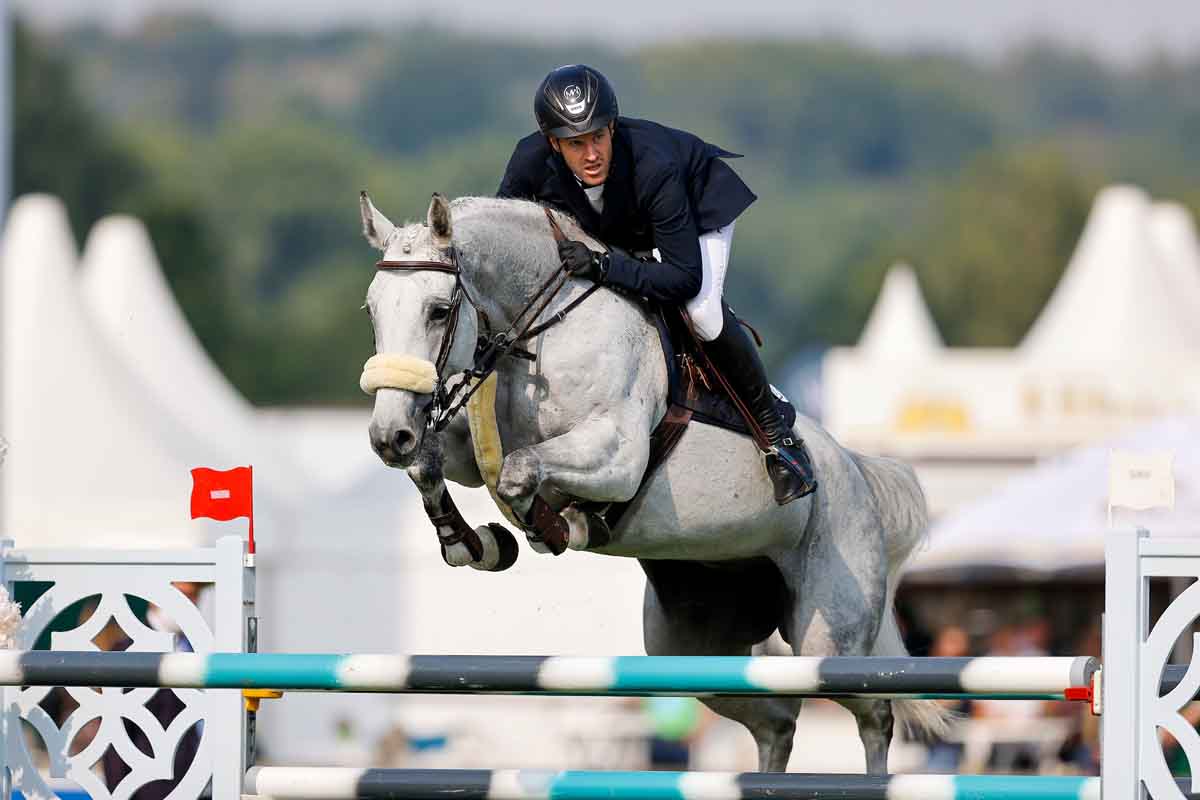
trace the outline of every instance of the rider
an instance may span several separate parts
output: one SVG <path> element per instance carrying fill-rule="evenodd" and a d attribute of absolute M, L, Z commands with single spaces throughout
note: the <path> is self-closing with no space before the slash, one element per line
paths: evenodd
<path fill-rule="evenodd" d="M 694 135 L 640 119 L 619 116 L 615 91 L 602 73 L 583 65 L 569 65 L 553 70 L 537 88 L 533 108 L 539 131 L 518 141 L 499 188 L 498 196 L 528 199 L 568 211 L 592 237 L 630 252 L 658 250 L 662 262 L 644 262 L 617 251 L 599 254 L 578 241 L 562 241 L 558 247 L 564 266 L 575 276 L 618 287 L 662 304 L 684 305 L 709 358 L 734 387 L 770 443 L 764 461 L 780 506 L 812 492 L 817 487 L 806 445 L 784 425 L 755 346 L 723 300 L 722 293 L 735 219 L 757 198 L 722 158 L 740 157 L 703 141 Z"/>

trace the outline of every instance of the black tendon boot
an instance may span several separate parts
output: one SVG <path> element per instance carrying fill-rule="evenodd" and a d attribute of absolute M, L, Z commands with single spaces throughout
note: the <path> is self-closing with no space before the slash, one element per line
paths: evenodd
<path fill-rule="evenodd" d="M 813 492 L 817 487 L 810 458 L 803 441 L 786 428 L 776 406 L 774 397 L 756 347 L 737 320 L 728 305 L 722 302 L 723 324 L 721 332 L 715 340 L 703 343 L 704 349 L 715 366 L 725 377 L 764 433 L 771 447 L 764 455 L 767 472 L 773 484 L 776 503 L 783 505 Z"/>

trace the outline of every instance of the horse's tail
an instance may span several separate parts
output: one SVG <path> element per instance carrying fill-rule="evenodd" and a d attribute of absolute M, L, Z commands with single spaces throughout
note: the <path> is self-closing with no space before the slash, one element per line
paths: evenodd
<path fill-rule="evenodd" d="M 906 560 L 926 539 L 928 528 L 928 512 L 924 493 L 912 468 L 905 463 L 892 459 L 868 456 L 852 452 L 851 456 L 869 485 L 886 537 L 889 591 L 894 593 L 894 582 Z"/>
<path fill-rule="evenodd" d="M 850 453 L 868 483 L 885 533 L 888 563 L 887 600 L 881 626 L 871 653 L 876 656 L 903 656 L 907 654 L 894 613 L 894 599 L 903 565 L 925 540 L 928 529 L 928 513 L 924 493 L 911 467 L 897 460 Z M 944 736 L 954 713 L 937 701 L 901 699 L 893 701 L 893 712 L 898 722 L 912 734 Z"/>

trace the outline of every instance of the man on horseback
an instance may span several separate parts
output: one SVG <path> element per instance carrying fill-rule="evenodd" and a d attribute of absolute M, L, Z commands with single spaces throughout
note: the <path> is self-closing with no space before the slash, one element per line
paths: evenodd
<path fill-rule="evenodd" d="M 589 279 L 665 305 L 684 305 L 707 355 L 732 386 L 766 437 L 765 463 L 777 503 L 783 505 L 813 492 L 817 485 L 805 443 L 788 429 L 779 413 L 760 356 L 722 296 L 735 219 L 757 198 L 722 158 L 741 157 L 705 142 L 692 134 L 639 119 L 619 117 L 616 93 L 605 77 L 590 67 L 574 64 L 553 70 L 538 87 L 533 108 L 539 131 L 517 142 L 497 195 L 531 200 L 570 212 L 591 236 L 631 253 L 657 250 L 662 261 L 642 261 L 618 251 L 596 253 L 581 241 L 560 241 L 559 253 L 565 267 L 576 277 Z"/>

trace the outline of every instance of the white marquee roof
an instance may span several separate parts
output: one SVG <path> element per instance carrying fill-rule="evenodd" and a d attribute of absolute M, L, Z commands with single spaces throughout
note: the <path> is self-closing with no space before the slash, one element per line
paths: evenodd
<path fill-rule="evenodd" d="M 1167 272 L 1172 292 L 1185 312 L 1193 319 L 1200 319 L 1200 239 L 1191 212 L 1179 203 L 1161 202 L 1151 205 L 1148 220 L 1149 232 L 1152 243 L 1157 248 Z"/>
<path fill-rule="evenodd" d="M 1028 358 L 1065 363 L 1081 360 L 1115 362 L 1200 354 L 1200 321 L 1175 292 L 1175 280 L 1150 232 L 1151 206 L 1148 196 L 1135 186 L 1112 186 L 1099 193 L 1075 251 L 1053 295 L 1020 346 L 1021 353 Z"/>
<path fill-rule="evenodd" d="M 908 264 L 898 263 L 887 272 L 878 298 L 858 342 L 858 346 L 864 354 L 874 357 L 909 359 L 937 351 L 943 347 L 943 341 L 925 301 L 913 269 Z"/>
<path fill-rule="evenodd" d="M 188 519 L 187 506 L 191 485 L 190 468 L 220 459 L 211 444 L 175 424 L 167 409 L 140 388 L 139 379 L 106 346 L 80 295 L 75 273 L 77 254 L 64 207 L 57 199 L 42 194 L 20 198 L 11 209 L 2 250 L 3 296 L 4 433 L 12 445 L 3 469 L 5 533 L 21 546 L 192 546 L 207 540 L 203 526 Z"/>
<path fill-rule="evenodd" d="M 176 422 L 195 436 L 218 443 L 222 451 L 237 462 L 220 465 L 254 464 L 257 483 L 287 497 L 302 491 L 310 478 L 257 426 L 252 407 L 215 366 L 195 335 L 167 283 L 145 227 L 138 219 L 123 215 L 104 218 L 95 225 L 86 240 L 79 283 L 89 309 L 106 342 L 137 376 L 143 391 L 151 393 L 173 416 Z"/>

